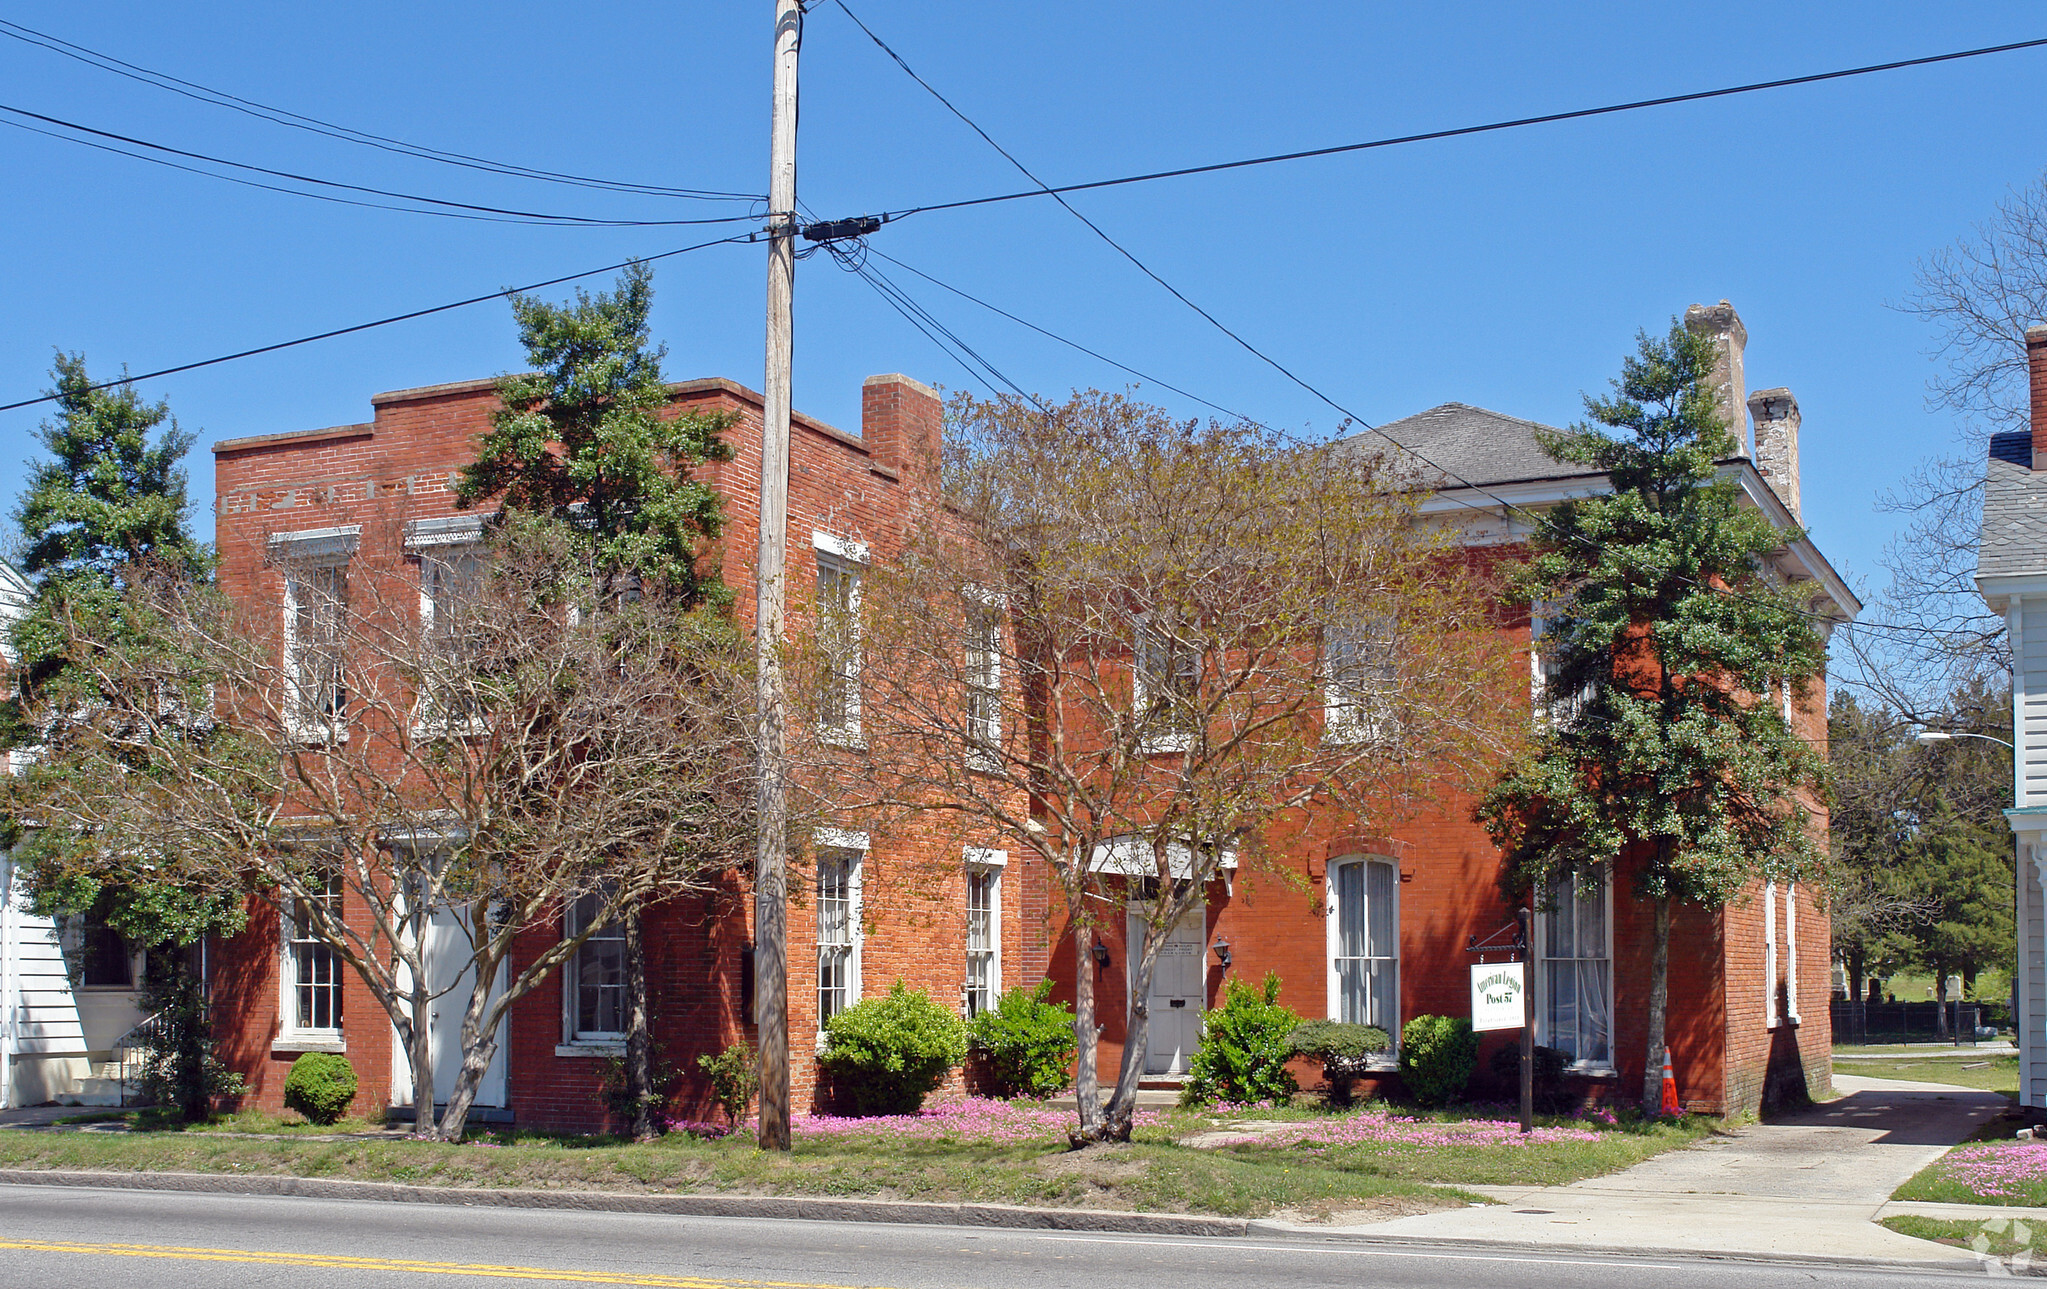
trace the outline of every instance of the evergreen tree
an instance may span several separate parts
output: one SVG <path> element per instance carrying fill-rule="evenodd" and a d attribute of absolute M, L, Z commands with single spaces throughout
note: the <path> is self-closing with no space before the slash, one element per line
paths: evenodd
<path fill-rule="evenodd" d="M 1736 449 L 1710 395 L 1713 347 L 1674 320 L 1666 337 L 1643 335 L 1608 397 L 1585 399 L 1591 422 L 1541 438 L 1553 459 L 1607 472 L 1611 493 L 1558 506 L 1532 537 L 1530 557 L 1512 582 L 1518 597 L 1541 607 L 1553 702 L 1530 752 L 1488 793 L 1477 814 L 1504 853 L 1503 885 L 1518 891 L 1600 864 L 1632 875 L 1634 892 L 1655 906 L 1643 1103 L 1655 1111 L 1665 1037 L 1668 950 L 1673 902 L 1722 907 L 1761 878 L 1785 882 L 1811 876 L 1822 861 L 1801 794 L 1822 791 L 1823 766 L 1812 748 L 1788 727 L 1779 695 L 1802 695 L 1824 663 L 1822 639 L 1786 590 L 1773 586 L 1764 572 L 1766 555 L 1794 537 L 1740 504 L 1737 484 L 1719 477 L 1717 463 Z"/>
<path fill-rule="evenodd" d="M 671 398 L 660 367 L 667 348 L 650 346 L 651 269 L 636 262 L 624 272 L 612 293 L 578 294 L 574 306 L 562 307 L 528 296 L 513 297 L 513 310 L 533 372 L 504 377 L 497 387 L 502 406 L 457 485 L 458 505 L 468 507 L 495 497 L 505 513 L 548 525 L 583 552 L 600 607 L 640 594 L 665 596 L 678 606 L 722 612 L 732 595 L 715 571 L 699 567 L 704 546 L 723 531 L 721 501 L 712 486 L 692 476 L 695 467 L 732 456 L 721 436 L 737 419 L 729 413 L 667 412 Z M 633 1107 L 630 1134 L 643 1139 L 655 1135 L 656 1086 L 640 907 L 631 907 L 621 917 L 626 949 L 627 1030 L 622 1099 Z"/>
<path fill-rule="evenodd" d="M 58 413 L 37 430 L 48 457 L 33 462 L 28 486 L 13 515 L 23 542 L 22 567 L 32 581 L 33 601 L 11 632 L 20 665 L 15 690 L 0 718 L 0 738 L 10 747 L 35 746 L 50 733 L 22 720 L 27 703 L 62 711 L 84 711 L 105 701 L 88 674 L 70 654 L 77 622 L 92 622 L 101 638 L 138 639 L 150 628 L 128 618 L 122 594 L 136 577 L 162 577 L 195 584 L 211 578 L 214 557 L 188 525 L 188 479 L 181 462 L 196 436 L 180 428 L 165 402 L 145 403 L 129 382 L 95 389 L 83 355 L 58 352 L 52 371 Z M 238 900 L 197 896 L 137 873 L 134 880 L 113 884 L 79 873 L 65 862 L 71 837 L 47 830 L 24 837 L 18 853 L 38 907 L 46 912 L 80 915 L 98 905 L 113 928 L 136 944 L 190 944 L 211 929 L 237 930 L 243 921 Z"/>

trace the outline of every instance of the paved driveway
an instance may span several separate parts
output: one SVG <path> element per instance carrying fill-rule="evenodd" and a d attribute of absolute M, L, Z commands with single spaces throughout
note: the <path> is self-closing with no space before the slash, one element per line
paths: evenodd
<path fill-rule="evenodd" d="M 1426 1238 L 1727 1252 L 1784 1257 L 1814 1255 L 1974 1262 L 1973 1255 L 1900 1236 L 1872 1223 L 1897 1186 L 2002 1111 L 2006 1103 L 1999 1094 L 1835 1074 L 1839 1099 L 1648 1160 L 1619 1173 L 1554 1188 L 1473 1187 L 1501 1203 L 1395 1219 L 1373 1226 L 1372 1233 Z"/>

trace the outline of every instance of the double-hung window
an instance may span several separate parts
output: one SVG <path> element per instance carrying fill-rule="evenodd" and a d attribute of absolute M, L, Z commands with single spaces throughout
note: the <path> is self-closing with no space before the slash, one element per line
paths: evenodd
<path fill-rule="evenodd" d="M 858 1001 L 861 995 L 860 968 L 860 870 L 865 848 L 841 844 L 846 838 L 836 837 L 818 848 L 816 862 L 817 988 L 817 1022 L 821 1030 L 825 1021 Z"/>
<path fill-rule="evenodd" d="M 963 1011 L 969 1019 L 991 1009 L 1000 991 L 1001 877 L 1007 856 L 1003 851 L 969 848 L 966 853 L 966 889 L 967 901 L 966 974 L 963 990 Z"/>
<path fill-rule="evenodd" d="M 406 550 L 418 558 L 420 569 L 420 681 L 414 724 L 416 734 L 437 735 L 482 732 L 482 709 L 476 698 L 474 667 L 478 659 L 477 629 L 485 567 L 481 543 L 482 516 L 467 514 L 409 523 L 405 540 Z"/>
<path fill-rule="evenodd" d="M 1378 1026 L 1396 1039 L 1399 1034 L 1398 868 L 1392 861 L 1368 858 L 1338 861 L 1330 864 L 1327 877 L 1330 969 L 1329 1014 L 1333 1020 Z"/>
<path fill-rule="evenodd" d="M 339 1039 L 343 1017 L 342 962 L 329 937 L 342 916 L 344 884 L 338 860 L 309 878 L 307 895 L 295 901 L 284 921 L 285 949 L 282 973 L 288 1038 Z"/>
<path fill-rule="evenodd" d="M 1133 699 L 1139 724 L 1142 752 L 1181 751 L 1198 723 L 1201 657 L 1195 646 L 1161 619 L 1153 618 L 1139 622 L 1136 633 L 1133 681 Z"/>
<path fill-rule="evenodd" d="M 1610 877 L 1603 865 L 1558 875 L 1546 884 L 1539 919 L 1538 1042 L 1566 1053 L 1573 1065 L 1584 1068 L 1610 1068 L 1612 1064 L 1613 1020 Z"/>
<path fill-rule="evenodd" d="M 862 572 L 868 558 L 866 545 L 813 531 L 817 570 L 816 597 L 817 627 L 824 671 L 819 709 L 820 728 L 829 742 L 856 746 L 861 741 L 861 670 L 860 597 Z"/>
<path fill-rule="evenodd" d="M 1002 657 L 1001 618 L 996 606 L 970 599 L 966 610 L 964 664 L 967 758 L 969 767 L 993 771 L 1000 767 L 1002 720 Z"/>
<path fill-rule="evenodd" d="M 328 741 L 346 738 L 348 696 L 345 652 L 349 605 L 347 569 L 359 536 L 359 526 L 273 535 L 269 544 L 272 560 L 282 566 L 285 584 L 283 668 L 285 687 L 283 702 L 285 723 L 294 737 L 308 741 Z"/>
<path fill-rule="evenodd" d="M 1357 623 L 1331 625 L 1324 631 L 1325 736 L 1333 741 L 1346 743 L 1382 740 L 1390 736 L 1397 683 L 1396 638 L 1391 620 L 1380 618 Z"/>
<path fill-rule="evenodd" d="M 566 981 L 564 1009 L 570 1043 L 608 1043 L 622 1040 L 626 1030 L 626 985 L 625 942 L 623 924 L 616 918 L 593 931 L 574 952 Z M 580 896 L 569 908 L 565 932 L 570 939 L 584 932 L 601 914 L 607 898 L 602 892 Z"/>
<path fill-rule="evenodd" d="M 1554 646 L 1554 639 L 1560 626 L 1560 610 L 1554 606 L 1539 602 L 1531 610 L 1531 692 L 1538 725 L 1566 726 L 1574 722 L 1597 693 L 1598 683 L 1596 677 L 1587 677 L 1575 691 L 1567 691 L 1561 660 Z"/>

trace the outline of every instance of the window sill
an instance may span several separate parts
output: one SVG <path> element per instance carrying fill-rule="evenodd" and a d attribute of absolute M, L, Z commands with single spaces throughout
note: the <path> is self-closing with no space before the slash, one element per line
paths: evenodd
<path fill-rule="evenodd" d="M 554 1050 L 554 1055 L 559 1058 L 602 1058 L 621 1057 L 625 1054 L 626 1046 L 624 1042 L 592 1041 L 582 1041 L 557 1045 Z"/>
<path fill-rule="evenodd" d="M 330 1036 L 307 1034 L 282 1035 L 274 1039 L 271 1045 L 272 1056 L 283 1054 L 301 1054 L 311 1052 L 339 1054 L 345 1054 L 347 1050 L 346 1039 L 338 1035 Z"/>
<path fill-rule="evenodd" d="M 1573 1065 L 1565 1067 L 1563 1073 L 1565 1077 L 1572 1077 L 1602 1080 L 1613 1080 L 1618 1078 L 1617 1072 L 1611 1065 Z"/>
<path fill-rule="evenodd" d="M 820 732 L 819 741 L 827 746 L 854 751 L 867 751 L 867 745 L 859 731 L 828 730 Z"/>
<path fill-rule="evenodd" d="M 1187 735 L 1172 735 L 1148 738 L 1140 740 L 1136 749 L 1139 756 L 1177 755 L 1186 753 L 1192 745 L 1192 738 Z"/>
<path fill-rule="evenodd" d="M 1368 1074 L 1397 1073 L 1400 1068 L 1400 1063 L 1397 1055 L 1367 1057 L 1365 1069 Z"/>

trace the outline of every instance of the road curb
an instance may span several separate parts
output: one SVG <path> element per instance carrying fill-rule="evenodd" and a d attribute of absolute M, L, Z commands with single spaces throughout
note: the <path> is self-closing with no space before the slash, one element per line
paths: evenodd
<path fill-rule="evenodd" d="M 809 1221 L 918 1224 L 1180 1236 L 1244 1236 L 1253 1225 L 1248 1219 L 1094 1210 L 1044 1209 L 1018 1206 L 777 1196 L 652 1194 L 439 1187 L 269 1175 L 104 1172 L 60 1170 L 0 1169 L 0 1184 L 292 1197 L 438 1205 L 735 1218 L 778 1218 Z"/>
<path fill-rule="evenodd" d="M 1515 1254 L 1584 1254 L 1637 1259 L 1668 1258 L 1777 1265 L 1803 1264 L 1878 1269 L 1963 1272 L 1980 1267 L 1980 1261 L 1957 1258 L 1905 1259 L 1810 1253 L 1779 1255 L 1742 1251 L 1726 1251 L 1647 1245 L 1622 1246 L 1572 1243 L 1549 1243 L 1385 1234 L 1363 1229 L 1326 1228 L 1264 1220 L 1248 1221 L 1248 1235 L 1275 1238 L 1312 1238 L 1407 1248 L 1454 1248 L 1466 1251 L 1492 1251 Z"/>

